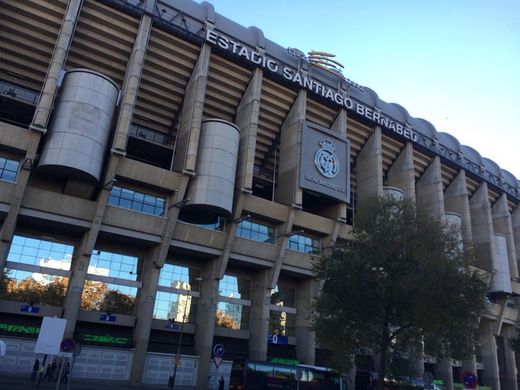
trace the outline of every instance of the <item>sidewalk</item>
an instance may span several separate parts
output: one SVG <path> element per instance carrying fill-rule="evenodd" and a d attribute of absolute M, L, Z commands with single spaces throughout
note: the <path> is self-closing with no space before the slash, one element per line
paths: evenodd
<path fill-rule="evenodd" d="M 131 387 L 127 381 L 102 380 L 98 379 L 77 379 L 73 378 L 70 385 L 70 390 L 126 390 L 130 389 L 155 390 L 169 390 L 168 385 L 144 385 L 137 388 Z M 30 382 L 30 374 L 9 373 L 1 372 L 0 375 L 0 390 L 28 390 L 37 389 L 37 382 Z M 54 382 L 49 384 L 46 380 L 39 385 L 39 390 L 55 390 L 57 384 Z M 194 387 L 180 386 L 175 386 L 175 390 L 194 390 Z M 67 390 L 67 384 L 61 383 L 59 389 L 62 390 Z"/>

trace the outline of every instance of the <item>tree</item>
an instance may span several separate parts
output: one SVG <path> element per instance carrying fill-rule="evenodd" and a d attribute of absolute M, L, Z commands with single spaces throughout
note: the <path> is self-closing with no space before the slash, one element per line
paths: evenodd
<path fill-rule="evenodd" d="M 484 310 L 486 289 L 486 284 L 480 272 L 471 266 L 471 260 L 464 256 L 459 231 L 447 226 L 416 209 L 412 201 L 384 197 L 370 200 L 359 207 L 351 240 L 338 245 L 315 261 L 314 267 L 317 277 L 323 282 L 321 295 L 313 302 L 313 323 L 319 344 L 331 353 L 331 364 L 340 371 L 346 372 L 360 347 L 370 347 L 378 358 L 378 389 L 382 389 L 390 355 L 408 356 L 425 348 L 431 356 L 460 358 L 471 355 L 478 330 L 478 321 Z"/>

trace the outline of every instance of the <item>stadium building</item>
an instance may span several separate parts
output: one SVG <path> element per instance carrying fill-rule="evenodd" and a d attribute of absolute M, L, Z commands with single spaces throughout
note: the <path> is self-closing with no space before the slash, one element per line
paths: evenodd
<path fill-rule="evenodd" d="M 469 361 L 438 361 L 426 356 L 415 365 L 417 376 L 429 375 L 443 380 L 451 390 L 464 372 L 478 373 L 480 384 L 503 390 L 517 390 L 517 361 L 507 339 L 515 335 L 519 313 L 520 187 L 518 179 L 449 134 L 437 131 L 427 120 L 411 117 L 403 107 L 380 100 L 375 92 L 337 74 L 324 52 L 308 56 L 268 40 L 257 27 L 244 27 L 216 13 L 212 5 L 181 0 L 0 0 L 0 269 L 4 271 L 0 292 L 0 338 L 7 343 L 7 355 L 0 359 L 0 371 L 31 372 L 35 344 L 43 316 L 67 319 L 65 334 L 83 347 L 75 360 L 73 377 L 123 379 L 138 387 L 141 383 L 166 384 L 177 360 L 176 384 L 212 387 L 216 376 L 229 374 L 230 361 L 236 358 L 297 360 L 309 364 L 323 364 L 327 355 L 317 346 L 309 324 L 309 304 L 319 289 L 311 270 L 312 258 L 339 240 L 348 240 L 359 200 L 386 193 L 413 198 L 434 217 L 461 225 L 466 249 L 475 249 L 477 265 L 489 274 L 489 314 L 481 320 L 478 353 Z M 223 361 L 217 371 L 211 357 L 216 344 L 225 346 Z M 369 355 L 357 367 L 358 374 L 372 370 Z"/>

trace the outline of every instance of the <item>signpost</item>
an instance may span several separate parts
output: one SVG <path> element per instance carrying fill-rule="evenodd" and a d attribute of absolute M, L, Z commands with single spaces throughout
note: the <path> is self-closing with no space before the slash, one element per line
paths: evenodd
<path fill-rule="evenodd" d="M 215 367 L 215 382 L 214 380 L 215 387 L 214 385 L 215 388 L 218 380 L 218 369 L 222 362 L 224 356 L 225 350 L 224 345 L 222 344 L 215 344 L 213 348 L 212 354 L 213 356 Z"/>
<path fill-rule="evenodd" d="M 472 372 L 471 371 L 467 371 L 462 373 L 462 382 L 465 387 L 469 389 L 473 389 L 477 388 L 478 383 L 478 379 L 476 375 Z"/>

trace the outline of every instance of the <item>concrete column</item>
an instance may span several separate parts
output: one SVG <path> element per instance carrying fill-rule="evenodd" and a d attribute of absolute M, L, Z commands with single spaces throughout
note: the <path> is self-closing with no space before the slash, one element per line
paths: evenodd
<path fill-rule="evenodd" d="M 277 248 L 278 252 L 273 267 L 269 271 L 268 283 L 271 290 L 275 288 L 277 283 L 287 248 L 288 242 L 288 238 L 292 230 L 295 214 L 295 209 L 291 209 L 289 213 L 288 219 L 281 229 L 278 235 L 276 240 Z"/>
<path fill-rule="evenodd" d="M 251 288 L 251 319 L 249 347 L 249 354 L 251 359 L 266 361 L 267 359 L 267 341 L 269 326 L 270 310 L 271 292 L 269 284 L 269 271 L 258 271 L 253 278 Z"/>
<path fill-rule="evenodd" d="M 411 143 L 407 143 L 405 147 L 401 152 L 388 171 L 388 177 L 387 181 L 388 185 L 402 190 L 407 198 L 414 200 L 416 191 L 415 186 L 415 176 L 413 156 L 413 147 Z"/>
<path fill-rule="evenodd" d="M 240 138 L 239 155 L 237 167 L 237 174 L 236 187 L 245 192 L 252 193 L 253 172 L 255 159 L 257 134 L 259 121 L 261 92 L 263 73 L 259 67 L 254 70 L 253 76 L 245 92 L 237 109 L 236 118 L 236 124 L 240 129 Z"/>
<path fill-rule="evenodd" d="M 188 176 L 184 176 L 178 175 L 174 194 L 168 200 L 169 207 L 167 213 L 167 218 L 164 222 L 162 232 L 161 243 L 150 250 L 144 262 L 142 273 L 142 287 L 138 292 L 136 303 L 136 310 L 135 314 L 137 319 L 133 334 L 135 351 L 132 363 L 132 369 L 130 377 L 130 385 L 133 387 L 141 387 L 144 368 L 145 359 L 148 348 L 150 333 L 160 271 L 164 265 L 173 236 L 180 211 L 180 208 L 172 206 L 185 198 L 184 197 L 188 182 Z"/>
<path fill-rule="evenodd" d="M 232 216 L 228 223 L 226 227 L 226 238 L 223 250 L 221 255 L 218 261 L 218 265 L 216 277 L 219 279 L 222 279 L 226 271 L 229 260 L 231 253 L 232 246 L 236 236 L 236 232 L 240 218 L 242 213 L 244 201 L 246 194 L 236 194 L 235 197 L 236 201 L 233 210 Z"/>
<path fill-rule="evenodd" d="M 29 140 L 24 161 L 30 162 L 32 164 L 35 158 L 41 135 L 46 133 L 47 127 L 55 96 L 58 88 L 58 84 L 67 55 L 81 8 L 83 0 L 70 0 L 66 10 L 52 55 L 50 61 L 49 66 L 40 97 L 30 128 L 34 133 L 30 135 L 30 140 Z M 22 204 L 31 170 L 21 168 L 17 178 L 15 191 L 11 201 L 9 210 L 0 230 L 0 270 L 4 268 L 7 257 L 15 230 L 19 212 Z"/>
<path fill-rule="evenodd" d="M 511 217 L 508 207 L 507 195 L 503 193 L 495 204 L 492 209 L 493 223 L 493 227 L 494 233 L 500 233 L 506 237 L 510 273 L 512 278 L 518 278 L 518 268 L 516 255 L 516 251 L 513 233 L 513 227 Z"/>
<path fill-rule="evenodd" d="M 68 54 L 69 49 L 80 12 L 82 6 L 83 0 L 69 0 L 69 2 L 61 26 L 47 72 L 47 76 L 45 80 L 38 104 L 36 108 L 30 128 L 43 133 L 47 132 L 47 126 L 58 87 L 58 83 Z"/>
<path fill-rule="evenodd" d="M 296 354 L 299 361 L 305 364 L 315 364 L 315 350 L 316 348 L 315 333 L 311 328 L 311 323 L 310 318 L 311 314 L 310 305 L 314 297 L 316 297 L 318 293 L 318 281 L 312 279 L 307 280 L 303 280 L 299 282 L 296 291 L 296 306 L 297 310 L 296 325 Z"/>
<path fill-rule="evenodd" d="M 483 320 L 481 323 L 481 327 L 480 340 L 482 352 L 482 363 L 484 363 L 483 380 L 483 384 L 489 386 L 494 390 L 500 390 L 499 371 L 497 355 L 497 348 L 495 335 L 492 331 L 494 327 L 490 320 Z"/>
<path fill-rule="evenodd" d="M 30 162 L 34 161 L 40 138 L 40 133 L 30 132 L 29 137 L 28 148 L 26 152 L 24 162 L 22 162 L 22 167 L 19 171 L 16 181 L 14 193 L 11 199 L 8 213 L 1 226 L 0 231 L 0 270 L 4 269 L 10 247 L 16 228 L 18 215 L 23 202 L 24 197 L 31 171 L 23 167 L 25 161 Z"/>
<path fill-rule="evenodd" d="M 356 181 L 357 203 L 359 204 L 363 201 L 371 197 L 382 196 L 383 192 L 383 179 L 382 174 L 383 170 L 382 165 L 382 146 L 381 129 L 378 125 L 356 158 Z"/>
<path fill-rule="evenodd" d="M 515 245 L 516 256 L 517 262 L 517 267 L 520 260 L 520 206 L 517 206 L 513 213 L 512 214 L 512 221 L 513 237 Z"/>
<path fill-rule="evenodd" d="M 453 372 L 452 368 L 451 359 L 447 358 L 437 359 L 436 372 L 436 376 L 444 381 L 446 390 L 454 390 L 453 383 Z"/>
<path fill-rule="evenodd" d="M 216 310 L 218 302 L 219 292 L 219 280 L 215 278 L 216 274 L 217 261 L 214 260 L 207 263 L 202 272 L 202 281 L 200 285 L 200 295 L 197 314 L 197 326 L 195 336 L 195 348 L 199 358 L 197 374 L 197 390 L 207 390 L 213 343 Z"/>
<path fill-rule="evenodd" d="M 147 44 L 151 33 L 152 25 L 152 18 L 147 14 L 143 14 L 140 23 L 137 35 L 127 66 L 122 91 L 122 100 L 120 104 L 120 109 L 113 144 L 112 151 L 116 153 L 125 153 L 128 135 L 128 131 L 131 125 L 139 88 L 142 71 L 144 66 Z"/>
<path fill-rule="evenodd" d="M 491 211 L 491 208 L 488 195 L 487 183 L 484 182 L 478 190 L 473 195 L 470 200 L 471 222 L 476 266 L 490 272 L 495 269 L 495 249 Z"/>
<path fill-rule="evenodd" d="M 197 153 L 201 127 L 209 67 L 211 48 L 208 44 L 204 43 L 201 49 L 197 62 L 187 85 L 182 106 L 181 119 L 177 135 L 176 148 L 174 159 L 174 169 L 193 176 L 195 173 Z"/>
<path fill-rule="evenodd" d="M 464 246 L 464 250 L 467 251 L 471 250 L 473 244 L 472 235 L 471 216 L 470 212 L 469 195 L 466 184 L 466 178 L 465 171 L 461 170 L 455 178 L 450 184 L 444 193 L 445 209 L 446 212 L 453 212 L 457 214 L 461 217 Z"/>
<path fill-rule="evenodd" d="M 340 134 L 343 138 L 347 139 L 347 111 L 344 109 L 340 109 L 336 118 L 331 128 L 333 130 Z M 347 205 L 344 203 L 339 203 L 337 206 L 333 207 L 330 213 L 326 213 L 326 215 L 336 219 L 336 225 L 338 225 L 340 223 L 345 223 L 347 219 Z M 337 232 L 334 235 L 333 241 L 336 241 Z M 340 226 L 336 226 L 335 228 L 336 232 Z M 347 184 L 350 185 L 350 182 Z M 350 172 L 349 175 L 350 178 Z"/>
<path fill-rule="evenodd" d="M 303 126 L 306 115 L 306 102 L 307 96 L 306 91 L 302 89 L 299 93 L 281 127 L 280 134 L 280 145 L 278 183 L 276 191 L 276 201 L 282 203 L 298 208 L 302 208 L 302 191 L 299 186 L 300 172 L 301 148 Z"/>
<path fill-rule="evenodd" d="M 510 344 L 508 340 L 516 335 L 516 331 L 513 326 L 503 326 L 502 333 L 504 339 L 504 343 L 505 351 L 504 349 L 505 359 L 505 376 L 501 379 L 502 389 L 514 390 L 518 390 L 517 377 L 516 361 L 515 357 L 515 353 L 512 349 Z"/>
<path fill-rule="evenodd" d="M 135 349 L 132 364 L 132 369 L 130 373 L 130 386 L 137 387 L 141 386 L 144 369 L 144 363 L 148 346 L 149 338 L 158 283 L 161 269 L 157 267 L 155 262 L 157 254 L 157 249 L 153 248 L 147 255 L 143 262 L 141 282 L 143 287 L 139 289 L 136 299 L 135 313 L 137 320 L 133 335 Z"/>
<path fill-rule="evenodd" d="M 110 191 L 109 187 L 104 186 L 101 190 L 98 196 L 96 208 L 89 230 L 83 235 L 80 245 L 76 247 L 71 262 L 71 277 L 70 277 L 64 304 L 63 318 L 67 319 L 67 323 L 65 333 L 65 337 L 72 337 L 81 305 L 81 297 L 88 270 L 91 255 L 94 249 L 97 238 L 106 208 Z M 115 177 L 119 161 L 119 156 L 112 156 L 103 182 L 106 183 Z"/>
<path fill-rule="evenodd" d="M 435 156 L 432 162 L 417 182 L 416 187 L 417 208 L 425 211 L 434 218 L 442 218 L 444 215 L 444 207 L 443 186 L 441 174 L 441 166 L 439 157 Z"/>

